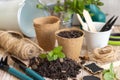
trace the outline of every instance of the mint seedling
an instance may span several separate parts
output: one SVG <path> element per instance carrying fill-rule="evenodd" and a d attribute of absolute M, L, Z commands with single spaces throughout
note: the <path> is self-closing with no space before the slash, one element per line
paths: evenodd
<path fill-rule="evenodd" d="M 113 67 L 113 63 L 111 63 L 110 68 L 111 69 L 105 70 L 103 72 L 103 76 L 104 80 L 116 80 L 116 74 L 114 72 Z"/>
<path fill-rule="evenodd" d="M 62 51 L 62 46 L 57 46 L 59 47 L 56 47 L 51 51 L 46 54 L 40 54 L 40 58 L 44 58 L 42 59 L 47 58 L 48 61 L 58 60 L 56 59 L 61 58 L 65 58 L 65 56 L 63 52 Z"/>

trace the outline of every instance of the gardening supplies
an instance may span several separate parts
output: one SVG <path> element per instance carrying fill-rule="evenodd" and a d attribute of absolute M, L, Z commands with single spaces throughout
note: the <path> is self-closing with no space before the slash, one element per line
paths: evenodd
<path fill-rule="evenodd" d="M 112 46 L 106 46 L 102 48 L 97 48 L 93 50 L 93 52 L 88 56 L 90 56 L 90 60 L 92 60 L 100 63 L 104 63 L 113 61 L 117 60 L 118 56 L 119 57 L 117 53 L 117 51 L 116 53 Z"/>
<path fill-rule="evenodd" d="M 0 43 L 1 41 L 0 45 L 5 51 L 22 59 L 28 59 L 36 56 L 40 54 L 41 52 L 42 54 L 43 49 L 41 48 L 36 44 L 30 40 L 26 38 L 24 38 L 22 34 L 18 32 L 12 31 L 0 31 Z"/>
<path fill-rule="evenodd" d="M 87 75 L 89 76 L 85 76 L 81 79 L 84 80 L 100 80 L 100 78 L 92 75 Z"/>
<path fill-rule="evenodd" d="M 90 31 L 92 32 L 96 32 L 96 29 L 94 25 L 90 15 L 88 11 L 87 10 L 83 10 L 83 15 L 88 26 Z"/>
<path fill-rule="evenodd" d="M 107 31 L 111 29 L 115 22 L 118 18 L 118 16 L 114 19 L 112 19 L 116 16 L 114 16 L 110 18 L 102 28 L 100 31 L 101 32 Z"/>
<path fill-rule="evenodd" d="M 113 45 L 119 46 L 120 44 L 120 33 L 113 33 L 110 35 L 109 42 L 108 44 Z"/>
<path fill-rule="evenodd" d="M 15 62 L 16 62 L 16 63 L 19 67 L 21 69 L 27 74 L 33 78 L 35 80 L 46 80 L 44 78 L 31 69 L 26 66 L 23 62 L 16 58 L 12 56 L 11 55 L 11 59 Z"/>
<path fill-rule="evenodd" d="M 87 30 L 83 28 L 85 33 L 85 39 L 87 46 L 88 51 L 90 51 L 90 52 L 94 50 L 96 48 L 101 48 L 107 46 L 108 44 L 109 39 L 112 29 L 108 30 L 109 31 L 99 32 L 99 31 L 105 23 L 101 22 L 93 22 L 97 31 L 98 32 L 92 32 Z"/>
<path fill-rule="evenodd" d="M 3 61 L 3 56 L 0 61 L 0 69 L 1 69 L 8 72 L 9 73 L 18 78 L 21 80 L 33 80 L 33 79 L 26 75 L 21 72 L 20 72 L 14 68 L 10 67 L 7 62 L 8 61 L 8 57 L 6 57 Z"/>
<path fill-rule="evenodd" d="M 96 74 L 102 71 L 104 69 L 100 67 L 94 63 L 89 63 L 91 64 L 86 64 L 84 67 L 86 70 L 93 74 Z"/>
<path fill-rule="evenodd" d="M 45 17 L 36 18 L 33 20 L 34 24 L 35 32 L 36 30 L 36 36 L 40 47 L 41 46 L 45 51 L 49 51 L 52 50 L 55 46 L 55 30 L 56 32 L 59 28 L 60 24 L 60 19 L 54 16 L 49 16 Z"/>
<path fill-rule="evenodd" d="M 104 12 L 99 8 L 98 9 L 98 5 L 94 4 L 93 4 L 86 5 L 86 8 L 88 8 L 90 14 L 94 14 L 91 16 L 93 21 L 98 22 L 105 22 L 106 20 L 106 16 Z M 86 0 L 87 1 L 89 2 L 90 1 Z M 94 0 L 92 0 L 92 1 L 93 1 Z M 95 0 L 95 1 L 96 1 L 97 0 Z M 99 4 L 99 3 L 98 2 L 98 4 Z"/>
<path fill-rule="evenodd" d="M 82 30 L 75 28 L 65 28 L 67 29 L 62 29 L 55 32 L 56 37 L 58 42 L 58 46 L 59 45 L 63 47 L 63 52 L 65 53 L 66 57 L 67 57 L 74 60 L 78 61 L 79 59 L 81 49 L 83 42 L 84 32 Z"/>
<path fill-rule="evenodd" d="M 83 29 L 88 30 L 88 28 L 87 24 L 84 23 L 81 16 L 78 14 L 76 14 L 79 22 L 81 23 Z"/>

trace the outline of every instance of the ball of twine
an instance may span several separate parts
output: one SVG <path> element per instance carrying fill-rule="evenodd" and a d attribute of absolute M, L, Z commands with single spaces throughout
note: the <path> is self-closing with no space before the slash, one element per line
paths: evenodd
<path fill-rule="evenodd" d="M 36 44 L 30 40 L 26 38 L 24 38 L 24 37 L 21 33 L 13 31 L 0 31 L 0 46 L 6 50 L 8 52 L 13 55 L 17 56 L 22 59 L 29 59 L 33 57 L 38 56 L 41 52 L 42 54 L 43 49 Z"/>
<path fill-rule="evenodd" d="M 117 54 L 114 50 L 112 46 L 108 45 L 110 46 L 108 46 L 102 48 L 98 48 L 94 49 L 90 56 L 90 59 L 95 61 L 98 62 L 102 63 L 109 62 L 117 60 Z"/>

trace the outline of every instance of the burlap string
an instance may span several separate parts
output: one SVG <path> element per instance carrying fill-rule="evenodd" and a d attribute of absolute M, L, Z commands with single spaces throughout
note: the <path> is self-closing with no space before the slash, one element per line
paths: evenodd
<path fill-rule="evenodd" d="M 38 55 L 39 54 L 44 50 L 41 48 L 36 44 L 30 40 L 26 38 L 24 38 L 22 34 L 18 32 L 12 31 L 0 31 L 0 46 L 8 52 L 13 55 L 17 56 L 22 59 L 28 59 Z"/>
<path fill-rule="evenodd" d="M 98 62 L 102 63 L 109 62 L 117 60 L 118 57 L 116 52 L 115 51 L 112 46 L 107 46 L 103 48 L 98 48 L 94 49 L 94 50 L 90 55 L 90 59 L 95 61 Z"/>

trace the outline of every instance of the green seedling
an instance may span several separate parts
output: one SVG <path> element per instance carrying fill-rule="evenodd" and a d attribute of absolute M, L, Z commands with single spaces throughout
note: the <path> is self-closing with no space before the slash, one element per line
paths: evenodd
<path fill-rule="evenodd" d="M 40 58 L 45 59 L 46 57 L 48 61 L 51 61 L 56 60 L 61 58 L 65 58 L 65 56 L 63 52 L 62 51 L 62 46 L 57 46 L 59 47 L 56 47 L 51 51 L 46 54 L 40 54 Z"/>
<path fill-rule="evenodd" d="M 111 69 L 105 70 L 103 72 L 103 76 L 104 80 L 116 80 L 116 75 L 113 69 L 113 63 L 111 63 L 110 68 Z"/>

